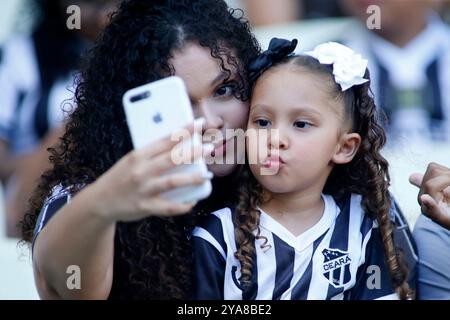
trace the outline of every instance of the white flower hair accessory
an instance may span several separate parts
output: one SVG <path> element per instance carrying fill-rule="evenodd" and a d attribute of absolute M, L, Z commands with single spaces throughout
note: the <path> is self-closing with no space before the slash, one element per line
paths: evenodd
<path fill-rule="evenodd" d="M 363 78 L 367 67 L 368 61 L 363 59 L 361 55 L 356 53 L 351 49 L 341 44 L 334 42 L 328 42 L 316 46 L 313 51 L 304 52 L 305 54 L 317 59 L 322 64 L 333 64 L 333 73 L 335 80 L 341 87 L 342 91 L 344 91 L 355 85 L 359 85 L 369 81 L 368 79 Z"/>

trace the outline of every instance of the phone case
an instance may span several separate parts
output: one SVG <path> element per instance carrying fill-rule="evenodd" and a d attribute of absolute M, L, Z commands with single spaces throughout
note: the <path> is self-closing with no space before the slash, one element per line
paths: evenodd
<path fill-rule="evenodd" d="M 159 139 L 167 136 L 193 122 L 194 118 L 187 92 L 183 80 L 175 75 L 130 90 L 125 93 L 123 97 L 123 105 L 134 148 L 141 148 Z M 176 202 L 194 202 L 205 198 L 210 195 L 212 188 L 210 180 L 206 180 L 203 184 L 196 186 L 189 186 L 177 188 L 161 194 L 162 197 Z M 183 172 L 201 172 L 206 174 L 208 170 L 203 159 L 190 164 L 181 164 L 172 169 L 168 170 L 165 174 L 169 174 Z M 192 138 L 194 144 L 201 143 L 201 136 L 195 132 Z"/>

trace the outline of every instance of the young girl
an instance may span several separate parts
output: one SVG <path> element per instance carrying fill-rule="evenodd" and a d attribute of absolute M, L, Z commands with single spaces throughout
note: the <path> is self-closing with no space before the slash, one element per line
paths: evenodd
<path fill-rule="evenodd" d="M 288 56 L 295 49 L 296 41 L 273 39 L 269 47 L 250 67 L 255 82 L 248 124 L 247 141 L 247 166 L 243 171 L 239 204 L 234 208 L 225 208 L 213 213 L 194 230 L 195 262 L 195 296 L 200 299 L 367 299 L 412 298 L 413 291 L 408 282 L 408 267 L 414 267 L 415 256 L 409 232 L 404 222 L 391 205 L 391 198 L 388 192 L 389 181 L 388 164 L 379 152 L 385 141 L 385 135 L 377 120 L 376 108 L 369 92 L 369 73 L 366 68 L 367 62 L 348 48 L 336 43 L 320 44 L 314 51 L 298 56 Z M 251 156 L 266 148 L 266 153 L 253 162 Z M 402 225 L 397 231 L 394 244 L 394 224 Z M 402 253 L 410 260 L 406 266 Z M 255 133 L 267 132 L 267 138 Z M 396 244 L 400 244 L 403 250 L 396 249 Z"/>

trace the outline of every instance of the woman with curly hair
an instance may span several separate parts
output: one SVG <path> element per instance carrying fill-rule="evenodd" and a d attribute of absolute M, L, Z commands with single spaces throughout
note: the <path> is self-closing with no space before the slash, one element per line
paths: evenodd
<path fill-rule="evenodd" d="M 110 298 L 164 299 L 190 297 L 192 250 L 188 239 L 197 215 L 189 212 L 209 212 L 222 206 L 227 200 L 225 190 L 233 190 L 236 164 L 214 164 L 208 167 L 216 177 L 213 181 L 213 194 L 193 209 L 193 204 L 179 204 L 163 200 L 157 194 L 177 187 L 202 183 L 205 178 L 196 174 L 182 174 L 160 175 L 175 165 L 170 160 L 171 149 L 177 144 L 166 138 L 139 150 L 133 151 L 121 101 L 124 93 L 131 88 L 175 74 L 184 80 L 196 115 L 205 117 L 204 130 L 213 128 L 223 132 L 227 129 L 244 128 L 248 114 L 248 82 L 245 68 L 260 50 L 242 14 L 229 8 L 222 0 L 129 0 L 122 3 L 101 37 L 91 51 L 82 67 L 75 94 L 76 109 L 71 114 L 59 146 L 51 151 L 52 169 L 44 174 L 32 199 L 32 206 L 22 224 L 24 240 L 33 244 L 33 263 L 36 283 L 41 298 L 97 299 Z M 74 290 L 67 288 L 68 268 L 73 265 L 79 266 L 82 287 Z M 226 154 L 233 144 L 220 141 L 213 152 L 216 156 Z"/>
<path fill-rule="evenodd" d="M 385 142 L 385 134 L 377 119 L 376 107 L 369 90 L 370 79 L 366 61 L 350 49 L 337 43 L 328 43 L 317 46 L 315 50 L 298 56 L 287 55 L 295 49 L 297 40 L 272 39 L 268 50 L 250 65 L 250 78 L 255 81 L 247 129 L 247 165 L 241 178 L 240 198 L 236 207 L 221 209 L 208 216 L 194 231 L 195 297 L 205 299 L 406 299 L 413 297 L 413 291 L 408 283 L 408 268 L 415 265 L 411 236 L 393 205 L 388 191 L 389 177 L 387 161 L 379 153 Z M 393 235 L 399 223 L 404 228 Z M 411 278 L 414 287 L 414 271 Z"/>

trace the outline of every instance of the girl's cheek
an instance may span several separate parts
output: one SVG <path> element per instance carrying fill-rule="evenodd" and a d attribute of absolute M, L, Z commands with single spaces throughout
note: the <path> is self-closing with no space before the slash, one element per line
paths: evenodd
<path fill-rule="evenodd" d="M 246 151 L 248 156 L 250 156 L 251 154 L 252 158 L 255 153 L 255 149 L 256 151 L 258 147 L 257 146 L 259 141 L 250 135 L 248 135 L 246 141 Z"/>
<path fill-rule="evenodd" d="M 247 158 L 250 164 L 256 165 L 260 165 L 264 160 L 267 156 L 268 151 L 267 142 L 266 140 L 262 139 L 256 135 L 254 134 L 249 134 L 248 136 L 247 134 L 246 144 L 246 148 Z"/>

